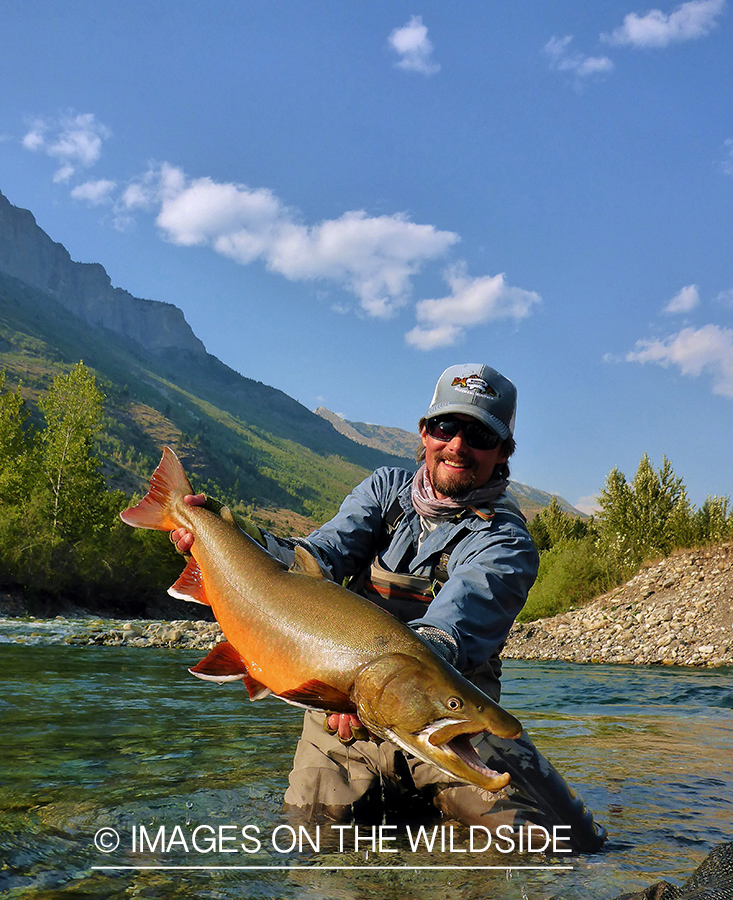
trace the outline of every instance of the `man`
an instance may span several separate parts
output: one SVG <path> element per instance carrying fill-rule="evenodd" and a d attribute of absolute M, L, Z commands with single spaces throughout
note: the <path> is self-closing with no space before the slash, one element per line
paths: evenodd
<path fill-rule="evenodd" d="M 304 544 L 329 576 L 368 597 L 414 628 L 436 651 L 497 702 L 500 694 L 501 648 L 537 574 L 538 556 L 518 506 L 506 493 L 509 475 L 508 460 L 514 451 L 516 390 L 512 382 L 485 364 L 451 366 L 440 376 L 429 408 L 419 423 L 422 465 L 416 474 L 402 469 L 380 468 L 348 496 L 336 516 L 303 540 L 280 540 L 247 524 L 246 530 L 283 561 L 290 563 L 297 543 Z M 486 735 L 475 746 L 482 759 L 494 768 L 512 773 L 511 786 L 496 795 L 447 777 L 430 765 L 413 758 L 389 742 L 372 742 L 356 716 L 307 713 L 285 796 L 285 807 L 306 816 L 325 816 L 338 820 L 379 816 L 384 803 L 410 810 L 419 802 L 465 824 L 570 826 L 573 849 L 597 849 L 606 837 L 578 799 L 525 735 L 513 742 Z M 180 530 L 171 535 L 181 552 L 190 549 L 192 536 Z M 192 503 L 205 502 L 201 494 Z"/>

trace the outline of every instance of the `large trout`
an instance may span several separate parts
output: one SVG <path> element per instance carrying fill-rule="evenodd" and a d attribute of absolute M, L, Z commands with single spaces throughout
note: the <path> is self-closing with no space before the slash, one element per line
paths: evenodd
<path fill-rule="evenodd" d="M 470 743 L 470 736 L 487 731 L 504 738 L 517 738 L 522 725 L 437 655 L 419 636 L 377 605 L 324 578 L 317 561 L 302 547 L 296 548 L 296 563 L 290 570 L 240 530 L 223 510 L 223 516 L 186 504 L 183 496 L 194 493 L 177 456 L 167 447 L 151 479 L 149 492 L 138 505 L 121 512 L 121 519 L 131 526 L 170 531 L 182 527 L 195 535 L 191 557 L 178 581 L 168 590 L 173 596 L 210 605 L 226 637 L 191 671 L 198 676 L 220 682 L 242 679 L 254 701 L 270 694 L 299 705 L 334 712 L 355 713 L 373 734 L 396 743 L 404 750 L 449 775 L 492 791 L 501 790 L 510 780 L 510 774 L 495 772 L 483 764 Z"/>

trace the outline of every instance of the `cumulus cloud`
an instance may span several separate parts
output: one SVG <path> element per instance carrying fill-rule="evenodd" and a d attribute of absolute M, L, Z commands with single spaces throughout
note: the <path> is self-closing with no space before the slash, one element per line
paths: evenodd
<path fill-rule="evenodd" d="M 416 306 L 418 325 L 406 335 L 407 342 L 418 349 L 425 350 L 454 345 L 463 337 L 467 329 L 503 319 L 520 320 L 530 315 L 533 306 L 541 301 L 537 293 L 507 285 L 504 274 L 471 278 L 466 275 L 464 265 L 457 265 L 446 272 L 446 280 L 451 290 L 451 294 L 439 299 L 427 299 L 418 302 Z"/>
<path fill-rule="evenodd" d="M 590 516 L 596 516 L 600 511 L 599 497 L 596 495 L 588 495 L 580 497 L 573 505 L 576 509 Z"/>
<path fill-rule="evenodd" d="M 313 223 L 305 222 L 300 212 L 283 202 L 271 189 L 230 182 L 218 182 L 208 177 L 191 178 L 180 168 L 166 162 L 150 164 L 146 170 L 124 186 L 108 179 L 86 180 L 70 189 L 71 197 L 94 206 L 110 205 L 112 226 L 122 231 L 133 227 L 139 214 L 152 215 L 163 239 L 183 247 L 206 247 L 245 266 L 256 262 L 292 281 L 317 283 L 317 291 L 339 288 L 345 293 L 333 300 L 331 308 L 346 313 L 355 299 L 364 315 L 387 319 L 413 300 L 413 281 L 429 264 L 442 259 L 461 240 L 457 233 L 413 221 L 404 213 L 374 216 L 361 209 L 349 210 L 335 218 Z M 502 319 L 519 320 L 529 315 L 532 306 L 540 300 L 538 295 L 506 284 L 503 275 L 468 278 L 464 266 L 457 266 L 444 273 L 451 292 L 445 297 L 416 303 L 418 325 L 406 336 L 409 344 L 424 350 L 458 343 L 467 328 Z M 111 133 L 90 114 L 34 122 L 22 141 L 29 151 L 43 152 L 60 162 L 54 180 L 63 181 L 99 160 L 103 143 Z"/>
<path fill-rule="evenodd" d="M 111 202 L 111 193 L 116 187 L 116 182 L 104 179 L 86 182 L 75 187 L 71 191 L 72 198 L 82 200 L 94 206 Z"/>
<path fill-rule="evenodd" d="M 608 74 L 614 67 L 612 60 L 606 56 L 586 56 L 580 53 L 571 51 L 569 46 L 573 39 L 571 35 L 567 35 L 561 38 L 553 37 L 545 44 L 544 51 L 550 61 L 551 68 L 560 71 L 570 73 L 580 80 L 597 75 Z"/>
<path fill-rule="evenodd" d="M 683 287 L 675 297 L 673 297 L 665 307 L 663 312 L 671 314 L 678 314 L 690 312 L 700 304 L 700 298 L 697 286 L 693 284 Z"/>
<path fill-rule="evenodd" d="M 697 377 L 705 373 L 711 376 L 713 393 L 733 399 L 733 330 L 709 324 L 697 329 L 686 328 L 677 333 L 662 339 L 638 340 L 634 350 L 627 354 L 626 360 L 641 363 L 654 363 L 665 367 L 674 366 L 684 375 Z"/>
<path fill-rule="evenodd" d="M 407 24 L 393 30 L 388 39 L 390 47 L 397 52 L 400 58 L 396 65 L 404 70 L 417 72 L 426 75 L 436 74 L 440 69 L 440 65 L 433 60 L 433 46 L 428 36 L 428 31 L 420 16 L 412 16 Z"/>
<path fill-rule="evenodd" d="M 361 210 L 348 211 L 338 218 L 309 225 L 302 222 L 297 212 L 283 203 L 271 190 L 232 183 L 218 183 L 207 177 L 189 179 L 182 170 L 163 163 L 155 177 L 150 173 L 123 193 L 122 202 L 128 209 L 157 207 L 157 224 L 168 241 L 184 246 L 207 246 L 243 265 L 259 260 L 269 269 L 295 281 L 325 280 L 339 285 L 355 295 L 364 311 L 373 316 L 388 317 L 409 298 L 412 278 L 428 261 L 441 257 L 460 239 L 455 233 L 412 222 L 403 214 L 372 216 Z"/>
<path fill-rule="evenodd" d="M 623 45 L 644 48 L 662 48 L 672 44 L 706 37 L 717 24 L 716 20 L 726 6 L 726 0 L 690 0 L 678 6 L 672 13 L 667 14 L 658 9 L 653 9 L 642 15 L 631 13 L 624 18 L 622 25 L 609 34 L 603 34 L 600 38 L 611 45 Z"/>
<path fill-rule="evenodd" d="M 80 169 L 89 168 L 97 162 L 101 154 L 103 142 L 111 136 L 109 129 L 97 120 L 93 113 L 87 114 L 69 114 L 56 119 L 36 119 L 22 139 L 23 146 L 31 152 L 41 152 L 58 161 L 58 168 L 54 175 L 54 182 L 67 182 Z"/>

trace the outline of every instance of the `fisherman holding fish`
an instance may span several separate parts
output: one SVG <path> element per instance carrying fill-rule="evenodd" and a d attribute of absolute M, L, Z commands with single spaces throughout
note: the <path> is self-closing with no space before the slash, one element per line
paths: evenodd
<path fill-rule="evenodd" d="M 513 383 L 488 365 L 468 364 L 449 367 L 439 378 L 429 407 L 419 423 L 421 468 L 415 473 L 399 468 L 379 468 L 347 497 L 336 516 L 304 539 L 280 539 L 240 519 L 237 524 L 275 557 L 290 567 L 304 547 L 326 577 L 366 597 L 411 627 L 436 653 L 495 702 L 500 697 L 501 649 L 537 575 L 538 555 L 517 504 L 507 492 L 510 457 L 514 451 L 516 389 Z M 408 815 L 423 805 L 465 825 L 566 827 L 573 850 L 596 851 L 606 839 L 604 830 L 524 732 L 511 738 L 485 732 L 471 739 L 482 764 L 511 776 L 511 783 L 494 793 L 451 776 L 389 740 L 373 740 L 357 715 L 324 713 L 308 710 L 285 796 L 285 807 L 307 817 L 322 816 L 339 821 L 380 817 L 384 802 Z M 170 532 L 179 552 L 191 552 L 195 536 L 183 526 Z M 221 506 L 199 494 L 186 496 L 185 503 L 218 511 Z M 352 623 L 343 621 L 345 634 Z"/>

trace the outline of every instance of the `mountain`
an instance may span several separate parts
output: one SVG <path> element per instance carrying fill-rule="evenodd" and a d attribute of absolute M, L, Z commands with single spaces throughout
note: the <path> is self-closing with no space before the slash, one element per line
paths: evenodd
<path fill-rule="evenodd" d="M 378 450 L 414 460 L 416 450 L 420 444 L 419 435 L 400 428 L 348 421 L 322 406 L 314 410 L 315 414 L 320 416 L 331 423 L 335 429 L 355 442 Z"/>
<path fill-rule="evenodd" d="M 67 250 L 41 230 L 31 212 L 12 206 L 5 196 L 0 192 L 0 272 L 16 278 L 46 294 L 87 323 L 98 326 L 121 336 L 146 350 L 180 350 L 200 356 L 206 353 L 204 345 L 194 334 L 180 310 L 172 304 L 136 298 L 120 288 L 114 288 L 102 265 L 73 262 Z"/>
<path fill-rule="evenodd" d="M 55 242 L 38 226 L 31 212 L 15 207 L 0 192 L 0 364 L 6 372 L 8 386 L 20 385 L 37 421 L 36 402 L 55 376 L 81 360 L 94 372 L 106 397 L 104 432 L 100 439 L 107 484 L 130 493 L 143 489 L 166 443 L 174 448 L 193 477 L 195 488 L 211 493 L 253 517 L 260 524 L 287 533 L 302 533 L 334 513 L 346 493 L 380 464 L 415 468 L 414 451 L 418 437 L 402 430 L 317 415 L 281 391 L 238 373 L 207 352 L 176 305 L 137 298 L 113 285 L 102 265 L 74 262 L 61 244 Z M 540 507 L 538 498 L 551 496 L 537 492 L 519 501 L 529 514 Z"/>
<path fill-rule="evenodd" d="M 352 440 L 379 450 L 405 456 L 413 456 L 420 443 L 419 433 L 398 428 L 348 421 L 324 407 L 318 407 L 314 412 L 330 422 L 334 428 Z M 516 499 L 525 515 L 530 518 L 555 499 L 568 515 L 586 517 L 583 513 L 576 509 L 563 498 L 512 480 L 510 490 Z"/>

